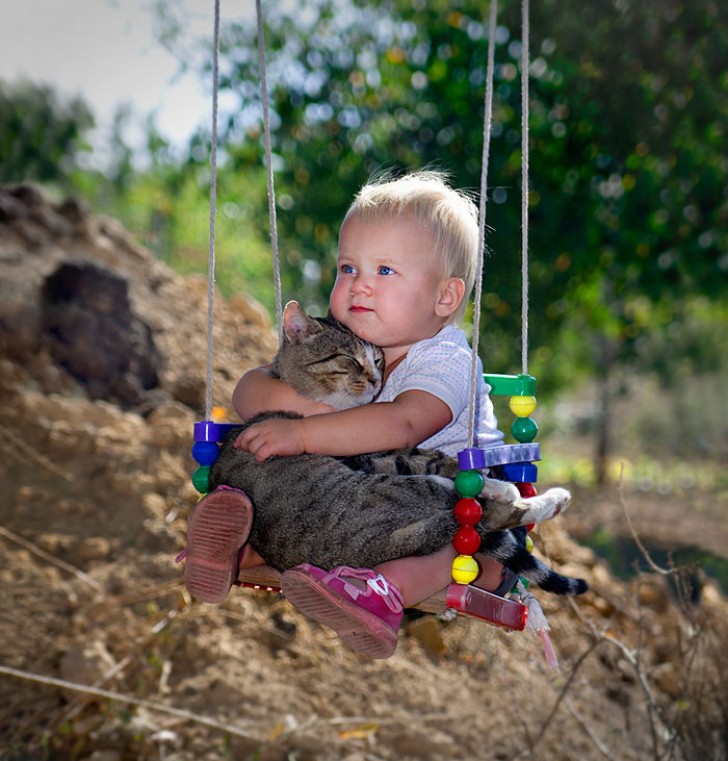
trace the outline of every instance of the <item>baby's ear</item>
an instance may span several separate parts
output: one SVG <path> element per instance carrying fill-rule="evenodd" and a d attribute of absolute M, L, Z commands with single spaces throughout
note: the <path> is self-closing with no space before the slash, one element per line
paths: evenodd
<path fill-rule="evenodd" d="M 436 315 L 446 318 L 456 312 L 460 305 L 464 296 L 465 286 L 463 279 L 456 277 L 451 277 L 444 282 L 441 288 L 440 296 L 436 305 Z"/>
<path fill-rule="evenodd" d="M 321 331 L 321 326 L 316 320 L 308 316 L 295 300 L 287 303 L 284 309 L 283 318 L 283 331 L 286 338 L 293 343 L 299 342 L 312 335 Z"/>

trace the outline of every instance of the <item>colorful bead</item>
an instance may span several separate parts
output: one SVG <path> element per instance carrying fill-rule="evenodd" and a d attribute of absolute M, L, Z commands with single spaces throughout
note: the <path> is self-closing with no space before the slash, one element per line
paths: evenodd
<path fill-rule="evenodd" d="M 537 491 L 532 482 L 518 482 L 515 484 L 521 496 L 526 498 L 535 496 L 537 495 Z"/>
<path fill-rule="evenodd" d="M 502 466 L 502 474 L 505 479 L 512 482 L 522 482 L 535 483 L 538 479 L 538 469 L 536 465 L 529 462 L 519 462 L 515 463 L 510 463 Z"/>
<path fill-rule="evenodd" d="M 481 470 L 485 468 L 485 451 L 477 448 L 468 448 L 458 452 L 458 466 L 460 470 Z"/>
<path fill-rule="evenodd" d="M 537 406 L 537 401 L 535 396 L 512 396 L 509 401 L 509 409 L 518 417 L 528 417 L 534 412 Z"/>
<path fill-rule="evenodd" d="M 211 467 L 204 465 L 197 468 L 192 475 L 192 482 L 196 490 L 201 493 L 207 492 L 209 488 L 209 473 Z"/>
<path fill-rule="evenodd" d="M 484 479 L 481 473 L 476 470 L 465 470 L 458 473 L 454 481 L 456 490 L 461 497 L 475 497 L 482 491 L 484 484 Z"/>
<path fill-rule="evenodd" d="M 461 527 L 456 533 L 452 540 L 452 544 L 456 551 L 461 555 L 473 555 L 479 548 L 481 543 L 481 539 L 477 531 L 471 526 L 466 525 Z"/>
<path fill-rule="evenodd" d="M 210 466 L 215 462 L 219 454 L 219 447 L 215 442 L 209 441 L 197 441 L 193 446 L 191 450 L 193 457 L 198 464 Z"/>
<path fill-rule="evenodd" d="M 538 426 L 534 420 L 528 417 L 524 418 L 520 417 L 513 421 L 511 428 L 511 433 L 516 440 L 522 443 L 533 441 L 538 431 Z"/>
<path fill-rule="evenodd" d="M 472 556 L 464 555 L 459 555 L 453 560 L 452 571 L 452 577 L 454 581 L 460 584 L 468 584 L 476 579 L 479 574 L 479 567 L 477 562 Z"/>
<path fill-rule="evenodd" d="M 526 548 L 529 553 L 533 552 L 534 546 L 534 544 L 532 538 L 528 535 L 526 535 L 525 540 L 525 542 Z"/>
<path fill-rule="evenodd" d="M 193 428 L 193 437 L 195 441 L 209 441 L 218 442 L 222 441 L 225 437 L 233 428 L 238 427 L 233 423 L 219 423 L 209 420 L 195 422 Z"/>
<path fill-rule="evenodd" d="M 454 515 L 457 521 L 462 525 L 473 525 L 481 519 L 483 511 L 482 506 L 476 499 L 469 497 L 462 497 L 455 505 L 453 509 Z"/>

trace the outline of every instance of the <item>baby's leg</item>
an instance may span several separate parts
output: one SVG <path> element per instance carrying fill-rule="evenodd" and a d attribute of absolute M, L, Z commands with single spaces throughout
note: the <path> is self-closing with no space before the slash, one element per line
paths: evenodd
<path fill-rule="evenodd" d="M 375 571 L 382 574 L 388 581 L 395 585 L 402 595 L 405 608 L 414 606 L 445 588 L 451 580 L 451 565 L 456 553 L 453 546 L 449 545 L 434 553 L 424 556 L 402 558 L 382 563 L 375 567 Z"/>
<path fill-rule="evenodd" d="M 253 507 L 249 498 L 242 491 L 221 485 L 203 497 L 193 509 L 188 523 L 186 561 L 184 576 L 185 584 L 191 595 L 201 602 L 218 603 L 224 600 L 237 577 L 241 552 L 248 539 L 253 521 Z"/>
<path fill-rule="evenodd" d="M 380 564 L 375 569 L 397 587 L 402 595 L 405 607 L 414 606 L 445 588 L 452 580 L 451 572 L 453 559 L 458 555 L 451 544 L 427 556 L 402 558 Z M 498 589 L 502 583 L 504 568 L 500 563 L 484 555 L 478 555 L 477 558 L 481 571 L 479 576 L 473 585 L 491 592 Z"/>

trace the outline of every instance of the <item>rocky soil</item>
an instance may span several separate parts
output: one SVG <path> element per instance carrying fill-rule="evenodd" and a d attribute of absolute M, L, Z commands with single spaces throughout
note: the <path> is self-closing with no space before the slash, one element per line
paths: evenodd
<path fill-rule="evenodd" d="M 678 605 L 667 578 L 654 572 L 627 584 L 618 582 L 592 552 L 569 539 L 569 515 L 536 531 L 536 550 L 565 572 L 588 578 L 593 590 L 574 604 L 540 594 L 561 664 L 557 671 L 547 668 L 537 636 L 510 634 L 465 618 L 446 623 L 432 615 L 412 616 L 402 631 L 397 653 L 386 662 L 368 661 L 344 649 L 332 634 L 301 617 L 276 593 L 238 589 L 220 606 L 199 605 L 186 595 L 174 557 L 184 547 L 186 519 L 196 497 L 191 482 L 191 426 L 204 413 L 207 306 L 207 281 L 177 276 L 142 248 L 114 221 L 93 216 L 74 201 L 52 204 L 31 187 L 0 188 L 0 745 L 0 758 L 104 761 L 237 759 L 320 761 L 514 759 L 520 757 L 555 760 L 683 758 L 726 759 L 728 717 L 726 600 L 707 582 L 697 605 Z M 215 298 L 213 401 L 227 408 L 235 380 L 248 368 L 269 360 L 276 340 L 261 306 L 243 295 L 227 301 Z M 585 532 L 587 502 L 600 503 L 599 495 L 577 495 L 572 508 L 576 528 Z M 622 521 L 617 497 L 609 494 L 594 514 L 605 523 Z M 684 499 L 660 504 L 662 522 L 686 510 Z"/>

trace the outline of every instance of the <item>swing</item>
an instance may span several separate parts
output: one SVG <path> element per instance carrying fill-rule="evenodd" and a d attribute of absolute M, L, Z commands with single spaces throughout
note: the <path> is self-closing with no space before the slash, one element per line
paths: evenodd
<path fill-rule="evenodd" d="M 455 516 L 460 526 L 452 542 L 458 554 L 453 563 L 452 580 L 447 589 L 414 606 L 422 611 L 441 614 L 450 610 L 511 630 L 524 630 L 530 609 L 521 601 L 492 594 L 471 585 L 479 573 L 474 555 L 481 542 L 474 527 L 483 511 L 474 497 L 482 487 L 481 470 L 488 468 L 504 480 L 513 482 L 523 497 L 535 496 L 540 444 L 533 442 L 539 427 L 530 417 L 536 407 L 536 379 L 527 371 L 527 310 L 528 288 L 527 266 L 528 146 L 528 0 L 523 0 L 522 95 L 522 372 L 517 375 L 483 374 L 494 396 L 509 396 L 509 406 L 515 417 L 510 431 L 517 444 L 503 445 L 483 450 L 472 447 L 474 426 L 474 398 L 470 403 L 469 447 L 458 454 L 459 470 L 454 486 L 460 498 L 455 507 Z M 198 465 L 192 476 L 193 485 L 202 496 L 207 492 L 209 469 L 218 456 L 220 443 L 237 424 L 221 423 L 212 419 L 212 330 L 214 285 L 218 72 L 220 13 L 216 0 L 214 15 L 214 43 L 210 207 L 210 236 L 208 286 L 208 339 L 206 385 L 206 419 L 194 424 L 192 454 Z M 268 190 L 268 199 L 279 333 L 281 329 L 282 304 L 266 81 L 261 0 L 256 0 L 260 78 Z M 478 283 L 482 282 L 488 156 L 490 137 L 497 0 L 492 0 L 490 11 L 479 222 Z M 242 569 L 235 584 L 243 587 L 280 592 L 280 572 L 266 565 Z M 480 288 L 475 288 L 471 388 L 475 389 L 480 310 Z M 531 623 L 540 633 L 548 653 L 547 625 L 540 621 Z M 518 588 L 522 597 L 526 588 L 519 579 Z"/>

